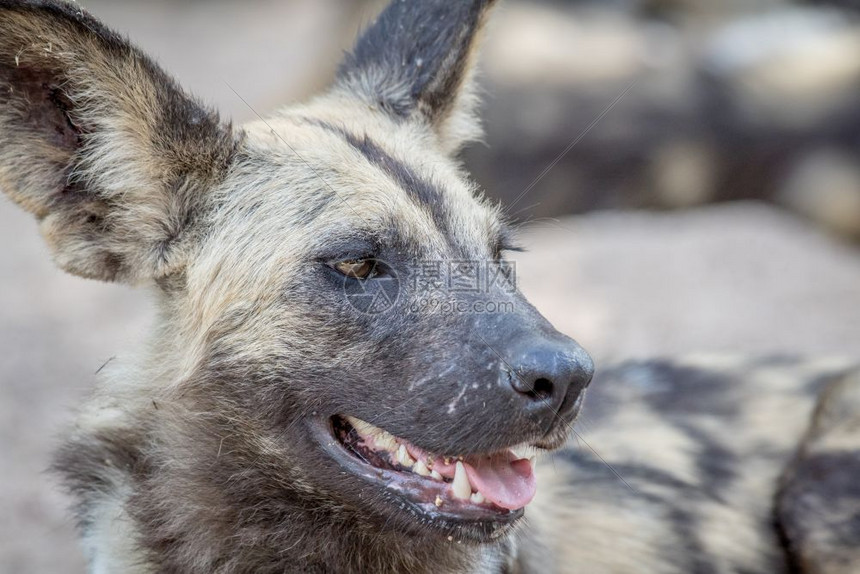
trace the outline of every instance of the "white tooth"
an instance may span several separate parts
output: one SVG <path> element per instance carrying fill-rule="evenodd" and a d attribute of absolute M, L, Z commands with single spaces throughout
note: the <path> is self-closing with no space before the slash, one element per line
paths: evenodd
<path fill-rule="evenodd" d="M 476 492 L 471 495 L 470 499 L 473 504 L 481 504 L 485 502 L 485 498 L 480 492 Z"/>
<path fill-rule="evenodd" d="M 437 507 L 441 507 L 443 503 L 441 496 L 437 495 L 435 499 L 434 503 Z"/>
<path fill-rule="evenodd" d="M 418 460 L 412 469 L 412 472 L 425 477 L 431 474 L 429 470 L 423 461 Z"/>
<path fill-rule="evenodd" d="M 472 490 L 463 462 L 457 461 L 455 470 L 455 474 L 452 486 L 453 493 L 455 498 L 466 500 L 470 498 Z"/>
<path fill-rule="evenodd" d="M 394 436 L 387 432 L 381 429 L 359 419 L 352 417 L 346 417 L 348 422 L 356 429 L 361 436 L 372 438 L 377 447 L 392 452 L 397 451 L 398 443 Z"/>
<path fill-rule="evenodd" d="M 408 453 L 404 445 L 400 444 L 397 455 L 398 462 L 405 467 L 410 468 L 414 465 L 415 461 Z"/>
<path fill-rule="evenodd" d="M 362 435 L 367 435 L 374 434 L 374 432 L 377 428 L 359 419 L 352 417 L 346 417 L 348 422 L 352 426 Z"/>
<path fill-rule="evenodd" d="M 529 460 L 532 470 L 534 471 L 536 467 L 536 457 L 534 456 L 532 456 Z"/>
<path fill-rule="evenodd" d="M 381 448 L 388 451 L 393 452 L 398 451 L 398 444 L 395 438 L 389 433 L 383 431 L 374 437 L 376 444 Z"/>
<path fill-rule="evenodd" d="M 517 459 L 523 459 L 528 457 L 528 446 L 518 446 L 511 449 L 513 452 Z"/>
<path fill-rule="evenodd" d="M 436 479 L 434 480 L 442 481 L 444 480 L 441 474 L 435 470 L 432 470 L 430 474 L 431 478 Z"/>

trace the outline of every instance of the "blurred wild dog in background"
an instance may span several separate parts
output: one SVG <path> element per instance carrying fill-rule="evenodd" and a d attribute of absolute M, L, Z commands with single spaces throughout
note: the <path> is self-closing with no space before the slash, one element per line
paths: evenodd
<path fill-rule="evenodd" d="M 476 42 L 493 1 L 394 0 L 345 58 L 330 92 L 241 128 L 228 125 L 184 92 L 147 57 L 71 2 L 0 1 L 0 188 L 37 219 L 59 267 L 85 277 L 150 286 L 160 307 L 153 335 L 133 356 L 111 363 L 54 464 L 74 496 L 76 514 L 93 572 L 778 572 L 798 568 L 831 573 L 857 564 L 858 444 L 858 383 L 845 364 L 691 359 L 626 365 L 604 372 L 590 399 L 599 450 L 567 448 L 538 482 L 532 457 L 564 447 L 592 377 L 592 360 L 574 341 L 554 330 L 514 287 L 504 255 L 516 246 L 498 208 L 483 200 L 455 157 L 462 146 L 480 135 L 473 78 Z M 427 305 L 430 291 L 443 293 L 445 305 Z M 431 285 L 421 281 L 425 269 L 438 270 Z M 454 288 L 462 279 L 475 280 L 476 288 Z"/>

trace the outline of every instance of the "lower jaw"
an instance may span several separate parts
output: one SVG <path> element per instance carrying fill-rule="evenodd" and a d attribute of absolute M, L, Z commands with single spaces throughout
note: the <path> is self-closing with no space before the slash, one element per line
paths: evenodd
<path fill-rule="evenodd" d="M 440 505 L 435 488 L 441 492 L 443 486 L 437 487 L 420 477 L 392 470 L 375 467 L 356 458 L 334 437 L 331 419 L 315 418 L 307 420 L 308 430 L 327 456 L 334 460 L 343 471 L 354 480 L 360 481 L 378 491 L 377 497 L 386 501 L 388 508 L 384 511 L 399 514 L 415 527 L 418 532 L 425 533 L 429 530 L 435 532 L 453 542 L 466 542 L 487 543 L 498 539 L 508 533 L 524 514 L 524 509 L 507 510 L 496 507 L 475 506 L 466 501 L 459 501 L 448 498 Z M 391 524 L 403 522 L 398 519 Z"/>

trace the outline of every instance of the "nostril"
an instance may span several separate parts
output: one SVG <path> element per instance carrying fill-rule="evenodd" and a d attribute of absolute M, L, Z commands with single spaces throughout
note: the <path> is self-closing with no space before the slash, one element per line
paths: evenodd
<path fill-rule="evenodd" d="M 520 407 L 531 413 L 543 414 L 560 408 L 567 402 L 572 403 L 588 385 L 593 371 L 593 364 L 590 358 L 581 348 L 567 340 L 560 341 L 539 339 L 538 341 L 528 340 L 518 343 L 514 348 L 510 362 L 505 361 L 500 366 L 502 380 L 506 379 Z"/>
<path fill-rule="evenodd" d="M 553 383 L 549 380 L 545 378 L 539 378 L 534 383 L 530 389 L 524 393 L 531 398 L 539 400 L 547 401 L 552 399 L 554 387 Z"/>

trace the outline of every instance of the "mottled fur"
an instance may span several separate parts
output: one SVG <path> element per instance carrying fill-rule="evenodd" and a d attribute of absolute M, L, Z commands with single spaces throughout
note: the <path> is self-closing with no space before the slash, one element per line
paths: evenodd
<path fill-rule="evenodd" d="M 369 420 L 432 451 L 465 454 L 488 452 L 526 441 L 551 449 L 564 443 L 591 369 L 585 354 L 576 354 L 580 386 L 559 401 L 551 419 L 516 408 L 483 372 L 502 361 L 495 349 L 514 354 L 521 333 L 556 334 L 519 293 L 494 292 L 518 310 L 510 317 L 400 312 L 419 294 L 404 287 L 401 306 L 381 316 L 358 314 L 344 302 L 346 285 L 323 262 L 373 254 L 397 269 L 416 259 L 496 261 L 508 245 L 508 231 L 496 208 L 481 198 L 452 154 L 479 133 L 471 78 L 477 37 L 492 1 L 396 0 L 361 39 L 327 94 L 238 129 L 225 124 L 182 90 L 139 51 L 72 4 L 56 1 L 0 0 L 0 188 L 36 218 L 59 266 L 81 276 L 148 286 L 159 304 L 153 335 L 135 354 L 109 364 L 54 464 L 72 493 L 88 559 L 94 573 L 438 572 L 782 572 L 792 564 L 857 564 L 855 513 L 841 516 L 838 530 L 829 530 L 828 492 L 855 505 L 860 496 L 840 468 L 857 468 L 856 410 L 833 409 L 834 395 L 856 397 L 856 379 L 842 378 L 845 365 L 687 361 L 624 366 L 605 374 L 592 395 L 589 435 L 625 483 L 587 448 L 567 450 L 542 470 L 540 494 L 520 527 L 483 533 L 425 524 L 327 459 L 308 435 L 307 420 L 343 412 Z M 815 401 L 829 385 L 842 385 L 828 393 L 809 431 Z M 829 469 L 828 481 L 809 478 Z"/>
<path fill-rule="evenodd" d="M 555 458 L 554 469 L 544 477 L 532 509 L 533 538 L 539 541 L 552 561 L 545 571 L 602 573 L 633 572 L 645 574 L 802 573 L 844 573 L 855 571 L 860 559 L 858 532 L 847 527 L 860 519 L 855 479 L 860 453 L 860 428 L 856 427 L 857 403 L 845 403 L 841 415 L 825 417 L 818 397 L 860 392 L 860 382 L 845 361 L 755 360 L 704 356 L 666 361 L 624 364 L 600 374 L 591 390 L 581 425 L 584 438 L 599 451 L 601 459 L 582 442 Z M 828 481 L 804 471 L 809 466 L 809 429 L 825 427 L 833 439 L 837 419 L 840 423 L 843 461 L 831 467 L 832 479 Z M 837 561 L 853 565 L 854 570 L 833 568 Z M 798 563 L 797 556 L 815 555 L 813 560 Z M 791 544 L 782 539 L 781 530 L 788 529 Z M 839 529 L 826 520 L 843 521 Z M 792 493 L 779 486 L 787 480 Z"/>

